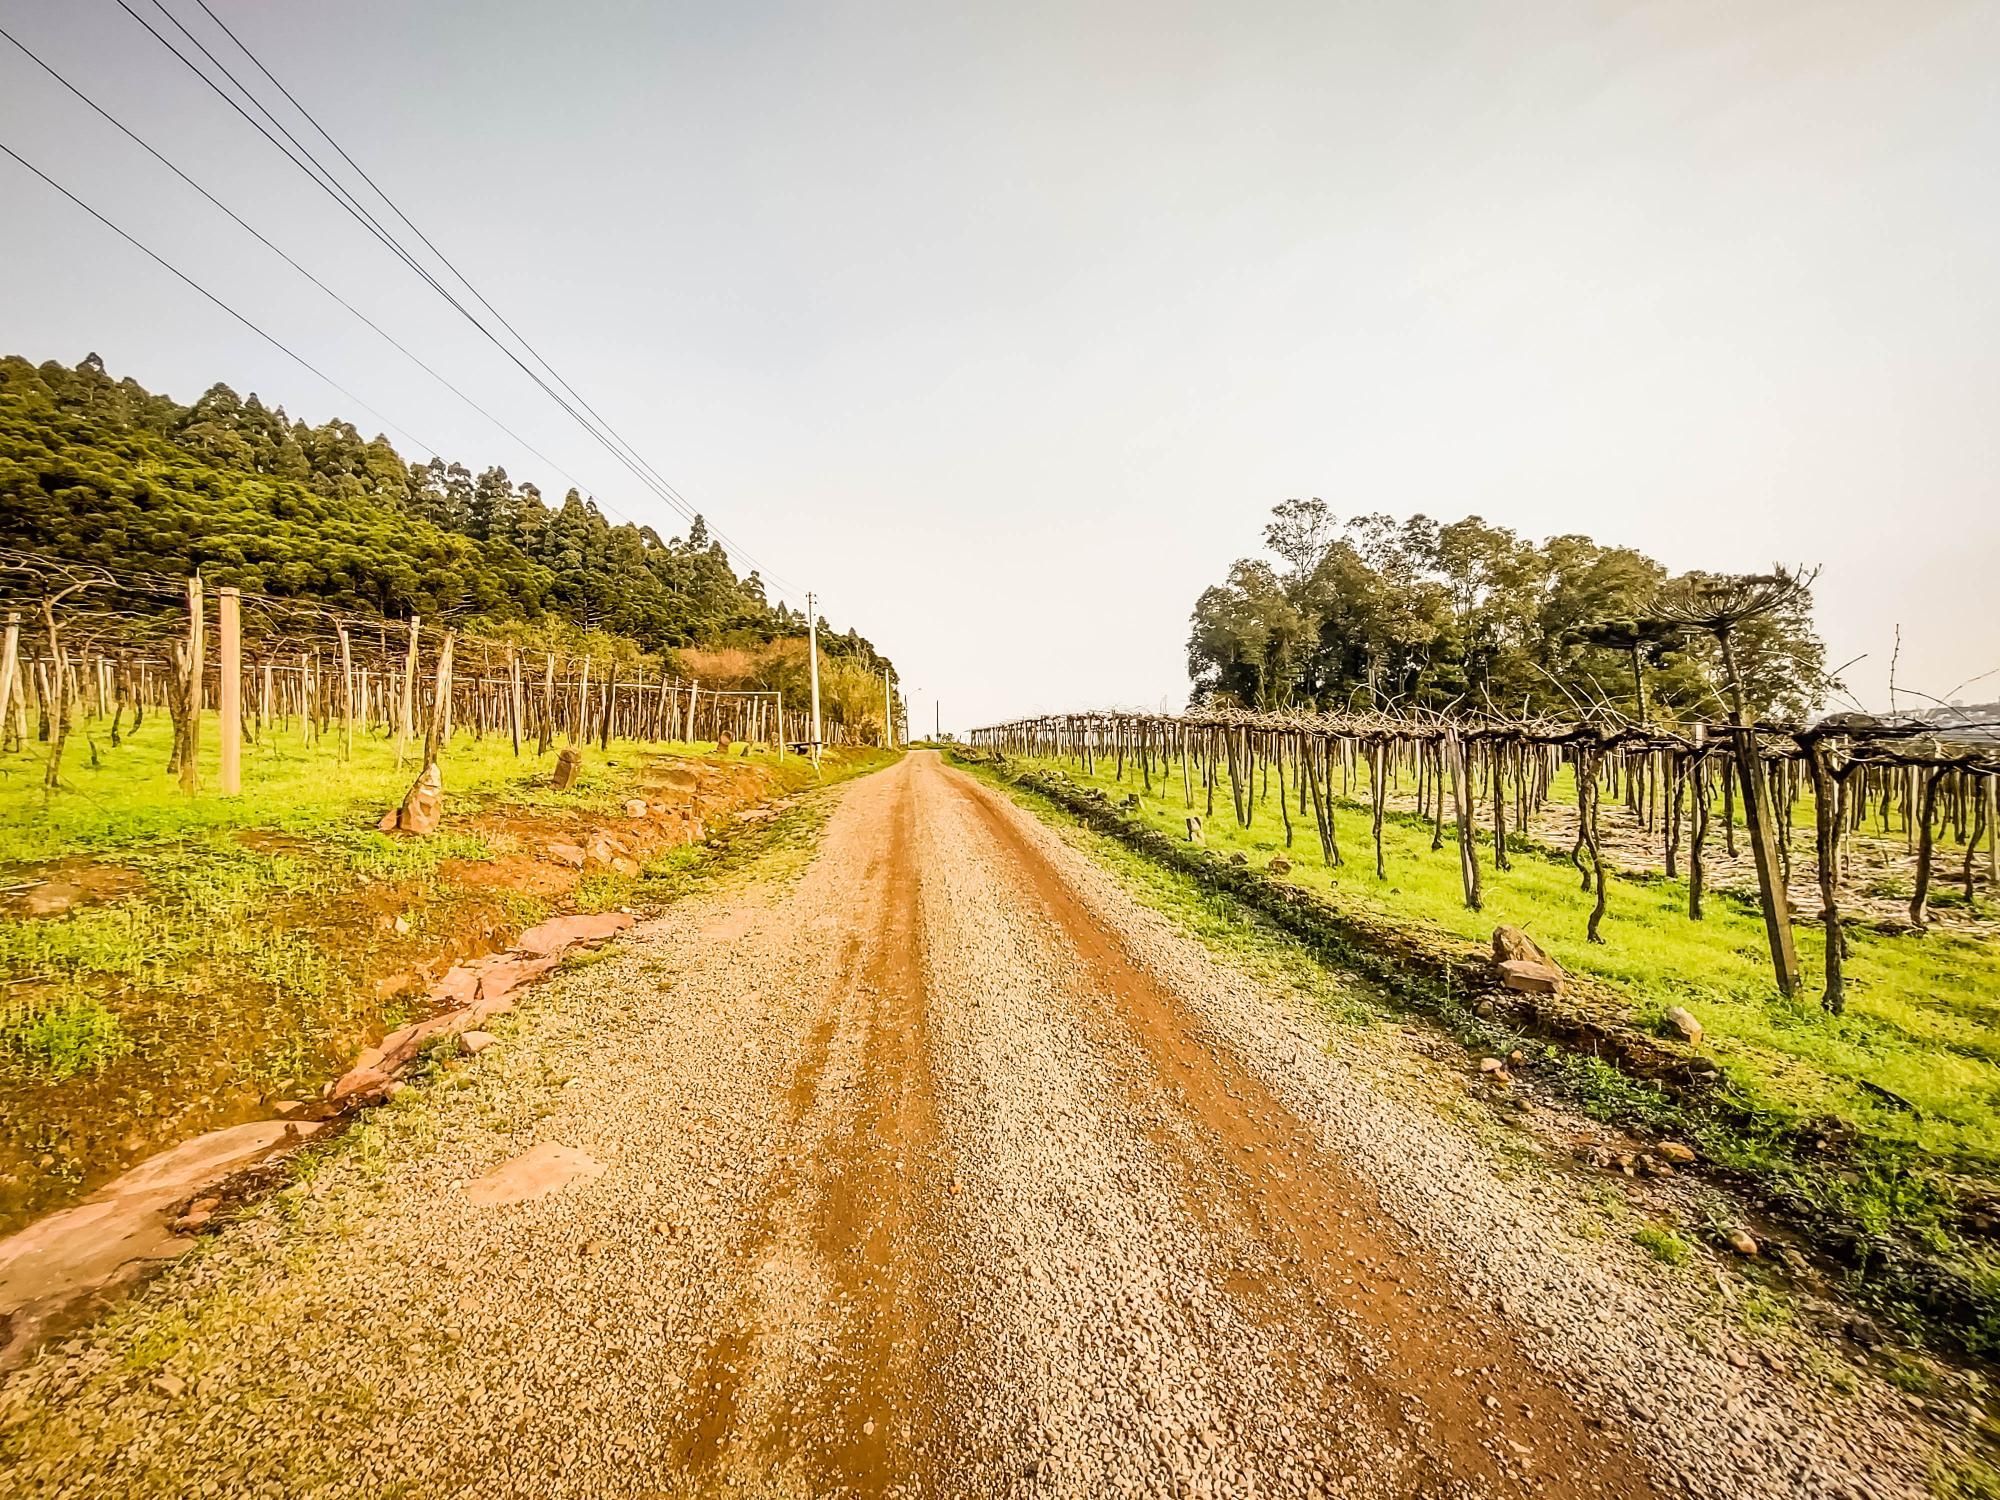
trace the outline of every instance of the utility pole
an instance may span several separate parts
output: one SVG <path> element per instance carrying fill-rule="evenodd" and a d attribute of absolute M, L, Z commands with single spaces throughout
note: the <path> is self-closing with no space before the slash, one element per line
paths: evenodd
<path fill-rule="evenodd" d="M 819 675 L 817 657 L 817 621 L 815 596 L 809 591 L 807 595 L 809 630 L 809 673 L 811 693 L 811 727 L 812 755 L 816 771 L 819 765 L 822 736 Z"/>
<path fill-rule="evenodd" d="M 941 700 L 934 698 L 934 741 L 941 741 Z"/>
<path fill-rule="evenodd" d="M 884 675 L 885 701 L 885 717 L 884 744 L 886 748 L 893 749 L 896 743 L 894 709 L 894 696 L 891 675 L 886 669 Z"/>

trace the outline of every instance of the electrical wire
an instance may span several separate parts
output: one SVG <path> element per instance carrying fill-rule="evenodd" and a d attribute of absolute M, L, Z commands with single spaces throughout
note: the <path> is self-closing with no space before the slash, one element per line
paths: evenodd
<path fill-rule="evenodd" d="M 237 48 L 357 174 L 377 196 L 474 297 L 574 400 L 612 436 L 657 483 L 684 506 L 691 505 L 628 440 L 624 439 L 485 296 L 359 164 L 204 0 L 195 3 Z M 762 568 L 747 552 L 715 529 L 714 535 L 744 560 Z M 163 0 L 152 0 L 155 5 L 164 10 Z"/>
<path fill-rule="evenodd" d="M 287 158 L 467 320 L 653 494 L 690 522 L 699 515 L 695 508 L 578 396 L 573 402 L 532 367 L 441 282 L 339 181 L 333 172 L 256 97 L 254 92 L 159 0 L 150 2 L 285 139 L 282 143 L 194 60 L 124 0 L 115 2 Z M 575 391 L 435 246 L 233 32 L 203 4 L 205 13 L 401 220 L 492 315 L 572 396 Z M 760 561 L 712 527 L 715 540 L 784 591 L 797 592 L 785 579 L 765 572 Z"/>
<path fill-rule="evenodd" d="M 439 451 L 391 420 L 207 288 L 195 280 L 5 144 L 0 141 L 0 151 L 150 259 L 337 392 L 400 434 L 418 449 L 436 455 Z"/>
<path fill-rule="evenodd" d="M 120 120 L 9 31 L 0 26 L 0 38 L 4 38 L 70 92 L 301 275 L 487 421 L 580 490 L 585 485 L 527 441 L 267 237 L 126 124 Z"/>

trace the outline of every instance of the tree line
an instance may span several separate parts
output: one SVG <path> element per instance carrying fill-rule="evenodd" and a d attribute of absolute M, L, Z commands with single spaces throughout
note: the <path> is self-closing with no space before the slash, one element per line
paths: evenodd
<path fill-rule="evenodd" d="M 353 424 L 337 419 L 315 427 L 216 383 L 189 406 L 111 376 L 95 353 L 75 367 L 0 356 L 0 544 L 124 572 L 201 573 L 208 582 L 402 620 L 412 615 L 483 627 L 538 626 L 546 633 L 617 638 L 651 654 L 694 645 L 765 646 L 806 633 L 803 614 L 769 600 L 755 570 L 740 578 L 698 515 L 683 536 L 664 538 L 651 527 L 609 523 L 594 501 L 571 488 L 557 504 L 495 465 L 478 472 L 440 458 L 408 463 L 382 434 L 365 440 Z M 822 624 L 822 650 L 877 674 L 891 666 L 858 631 L 834 632 Z"/>
<path fill-rule="evenodd" d="M 1535 542 L 1473 516 L 1452 523 L 1367 513 L 1342 521 L 1321 498 L 1281 502 L 1263 531 L 1268 555 L 1240 559 L 1195 602 L 1187 650 L 1194 702 L 1265 710 L 1446 709 L 1503 716 L 1583 717 L 1610 710 L 1629 718 L 1722 718 L 1732 706 L 1715 635 L 1675 623 L 1661 601 L 1701 587 L 1711 574 L 1676 574 L 1642 552 L 1573 533 Z M 1832 687 L 1805 587 L 1779 609 L 1740 623 L 1731 639 L 1747 711 L 1754 717 L 1805 718 L 1819 707 Z"/>

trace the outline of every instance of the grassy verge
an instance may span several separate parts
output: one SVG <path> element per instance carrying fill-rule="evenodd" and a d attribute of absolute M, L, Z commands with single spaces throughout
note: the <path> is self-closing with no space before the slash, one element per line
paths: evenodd
<path fill-rule="evenodd" d="M 378 833 L 372 825 L 415 776 L 386 741 L 360 735 L 345 759 L 332 736 L 308 746 L 296 732 L 269 735 L 246 756 L 242 796 L 185 795 L 165 771 L 168 724 L 158 715 L 116 747 L 73 737 L 61 791 L 43 790 L 41 745 L 0 760 L 0 1182 L 0 1232 L 52 1208 L 141 1157 L 200 1131 L 267 1114 L 273 1100 L 309 1092 L 344 1066 L 361 1044 L 419 1011 L 428 970 L 495 945 L 552 910 L 623 905 L 637 898 L 627 877 L 593 871 L 572 889 L 536 858 L 550 841 L 596 826 L 618 827 L 619 802 L 631 795 L 703 798 L 704 812 L 816 784 L 808 761 L 761 752 L 715 759 L 704 746 L 621 743 L 586 753 L 576 784 L 558 793 L 547 784 L 554 757 L 460 734 L 441 757 L 447 798 L 445 830 L 425 840 Z M 695 792 L 656 789 L 648 778 L 665 763 L 693 761 L 702 778 Z M 27 899 L 63 885 L 75 888 L 75 905 L 54 915 L 31 913 Z M 867 767 L 865 757 L 833 757 L 827 779 Z M 697 862 L 688 848 L 675 848 L 660 863 Z"/>
<path fill-rule="evenodd" d="M 1430 1014 L 1483 1052 L 1529 1046 L 1537 1075 L 1603 1120 L 1692 1138 L 1714 1167 L 1755 1188 L 1770 1207 L 1836 1259 L 1854 1291 L 1928 1340 L 1989 1357 L 2000 1351 L 2000 1262 L 1968 1208 L 1996 1181 L 1994 1104 L 2000 1092 L 1984 1038 L 1967 1035 L 1968 1019 L 2000 1004 L 1993 954 L 1957 938 L 1856 936 L 1857 966 L 1869 981 L 1847 1018 L 1781 1000 L 1755 971 L 1763 935 L 1755 912 L 1719 902 L 1705 924 L 1688 923 L 1671 881 L 1616 880 L 1609 945 L 1596 949 L 1581 939 L 1588 908 L 1571 871 L 1546 852 L 1524 847 L 1496 878 L 1487 854 L 1488 909 L 1468 914 L 1460 904 L 1454 847 L 1431 853 L 1429 828 L 1402 818 L 1384 829 L 1389 879 L 1377 880 L 1365 821 L 1346 808 L 1349 864 L 1326 870 L 1309 820 L 1297 821 L 1290 850 L 1274 807 L 1260 809 L 1250 830 L 1236 828 L 1222 796 L 1204 848 L 1185 842 L 1180 787 L 1161 797 L 1068 767 L 1010 761 L 1001 778 L 1045 811 L 1054 806 L 1219 900 L 1260 912 L 1341 970 L 1367 977 L 1398 1005 Z M 1490 970 L 1476 955 L 1500 921 L 1528 927 L 1581 981 L 1562 1003 L 1583 1013 L 1519 1005 L 1491 992 Z M 1709 1029 L 1708 1058 L 1695 1058 L 1650 1035 L 1658 1015 L 1672 1003 L 1695 1009 Z M 1939 975 L 1895 943 L 1942 951 L 1967 991 L 1939 993 Z M 1686 1067 L 1619 1067 L 1636 1051 Z M 1267 872 L 1274 854 L 1293 862 L 1281 879 Z M 1910 1107 L 1889 1103 L 1865 1084 L 1890 1090 Z"/>

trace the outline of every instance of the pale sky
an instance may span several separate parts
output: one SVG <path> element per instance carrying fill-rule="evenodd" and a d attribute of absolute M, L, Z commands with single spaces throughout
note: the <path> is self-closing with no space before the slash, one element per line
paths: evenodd
<path fill-rule="evenodd" d="M 2000 3 L 1535 3 L 696 5 L 637 0 L 213 0 L 209 2 L 486 294 L 723 533 L 897 660 L 923 726 L 940 694 L 947 729 L 1048 708 L 1183 703 L 1188 610 L 1287 496 L 1321 494 L 1339 511 L 1474 515 L 1534 537 L 1575 530 L 1645 549 L 1675 568 L 1820 564 L 1819 625 L 1863 700 L 1882 702 L 1894 626 L 1902 624 L 1900 682 L 1938 695 L 2000 661 Z M 579 479 L 613 513 L 678 531 L 678 521 L 109 0 L 0 0 L 5 26 Z M 0 42 L 0 139 L 217 291 L 403 428 L 474 469 L 496 462 L 558 497 L 569 481 L 477 417 Z M 305 417 L 383 427 L 0 158 L 0 350 L 73 363 L 94 348 L 114 372 L 187 401 L 216 379 Z"/>

